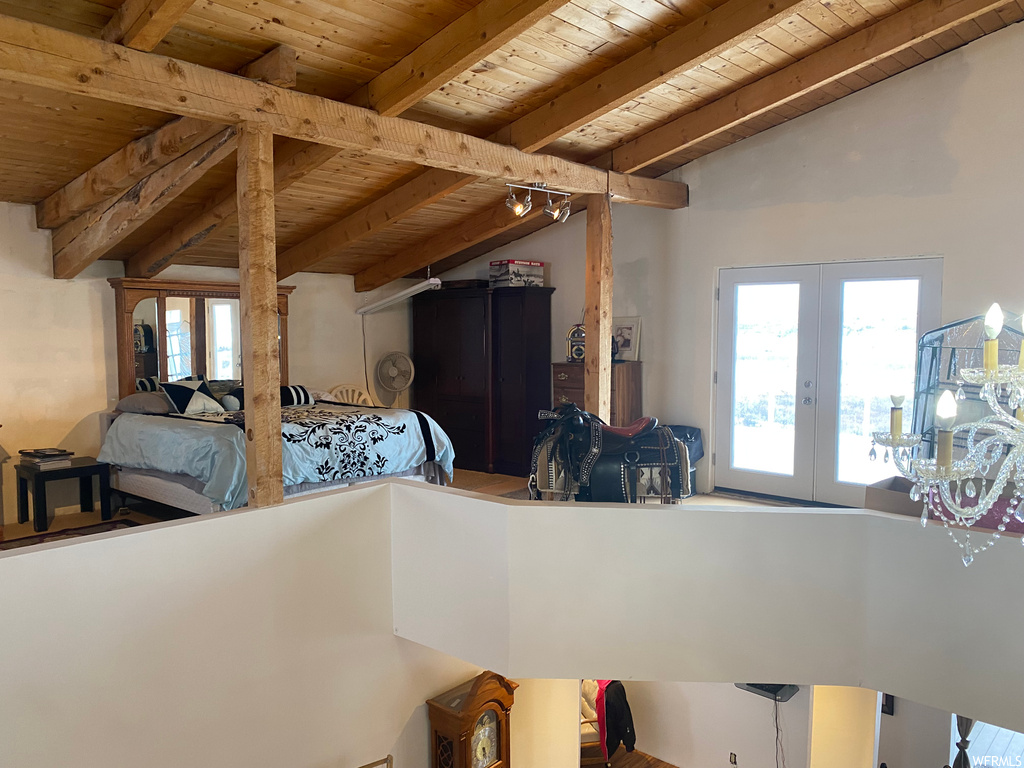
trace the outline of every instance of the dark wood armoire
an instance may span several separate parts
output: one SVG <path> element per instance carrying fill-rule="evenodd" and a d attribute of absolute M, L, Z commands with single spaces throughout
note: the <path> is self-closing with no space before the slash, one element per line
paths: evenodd
<path fill-rule="evenodd" d="M 488 288 L 484 283 L 478 287 L 445 288 L 417 295 L 413 300 L 413 358 L 417 371 L 412 387 L 412 407 L 433 416 L 454 442 L 456 468 L 524 476 L 529 474 L 533 439 L 542 425 L 537 418 L 538 410 L 550 408 L 551 398 L 551 295 L 555 288 L 531 287 Z"/>

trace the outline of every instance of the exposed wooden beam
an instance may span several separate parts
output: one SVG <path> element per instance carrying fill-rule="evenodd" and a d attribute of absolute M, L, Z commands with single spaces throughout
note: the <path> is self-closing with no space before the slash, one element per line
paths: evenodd
<path fill-rule="evenodd" d="M 278 272 L 279 280 L 308 269 L 323 260 L 339 253 L 352 243 L 380 231 L 394 221 L 397 213 L 404 216 L 421 209 L 450 194 L 456 185 L 464 186 L 476 178 L 453 172 L 431 169 L 405 184 L 360 208 L 281 254 L 278 259 Z"/>
<path fill-rule="evenodd" d="M 74 227 L 78 233 L 54 254 L 54 278 L 68 279 L 77 276 L 81 271 L 163 209 L 209 170 L 236 149 L 236 129 L 228 126 L 218 135 L 147 177 L 112 202 L 94 222 L 78 232 L 77 219 L 63 226 Z M 65 241 L 60 229 L 53 234 L 55 243 Z"/>
<path fill-rule="evenodd" d="M 698 66 L 764 29 L 821 0 L 731 0 L 681 29 L 516 121 L 492 136 L 489 140 L 510 143 L 527 152 L 534 152 L 601 115 L 607 113 L 681 72 Z M 287 260 L 278 263 L 285 275 L 308 268 L 320 260 L 339 254 L 352 243 L 376 233 L 389 223 L 401 219 L 458 190 L 475 179 L 471 176 L 430 169 L 390 195 L 386 208 L 386 221 L 379 214 L 384 207 L 375 200 L 292 249 Z M 370 218 L 380 226 L 371 227 L 363 225 Z"/>
<path fill-rule="evenodd" d="M 151 51 L 156 47 L 192 6 L 196 0 L 124 0 L 110 21 L 101 33 L 101 38 L 108 42 L 119 43 L 125 46 L 144 51 Z"/>
<path fill-rule="evenodd" d="M 268 83 L 279 87 L 291 89 L 296 87 L 297 81 L 297 50 L 287 46 L 278 46 L 263 56 L 239 70 L 239 74 L 244 77 Z"/>
<path fill-rule="evenodd" d="M 0 79 L 214 121 L 233 123 L 248 121 L 263 124 L 277 134 L 392 159 L 520 183 L 544 183 L 571 192 L 605 194 L 612 185 L 607 171 L 545 155 L 532 155 L 496 143 L 394 117 L 383 117 L 369 110 L 249 80 L 182 61 L 118 47 L 31 22 L 0 15 Z M 652 200 L 624 197 L 621 201 L 663 205 L 666 195 L 658 193 Z M 671 190 L 671 182 L 654 182 L 659 189 Z"/>
<path fill-rule="evenodd" d="M 744 122 L 898 52 L 1005 5 L 1004 0 L 921 0 L 919 2 L 712 103 L 630 141 L 612 152 L 611 167 L 622 172 L 633 172 L 730 129 Z"/>
<path fill-rule="evenodd" d="M 606 114 L 682 72 L 693 69 L 768 28 L 808 7 L 819 5 L 821 0 L 730 0 L 728 2 L 562 95 L 555 98 L 542 107 L 518 119 L 510 125 L 510 143 L 526 151 L 537 151 L 553 141 Z"/>
<path fill-rule="evenodd" d="M 133 141 L 36 205 L 37 225 L 42 228 L 57 228 L 111 196 L 120 194 L 159 168 L 221 132 L 224 126 L 193 118 L 178 118 L 147 135 Z"/>
<path fill-rule="evenodd" d="M 123 192 L 148 175 L 223 130 L 223 125 L 188 117 L 173 120 L 149 134 L 133 141 L 37 204 L 37 225 L 42 228 L 56 228 L 108 198 Z M 260 79 L 287 88 L 283 81 L 295 79 L 295 50 L 283 46 L 279 46 L 242 69 L 239 74 L 252 79 Z"/>
<path fill-rule="evenodd" d="M 523 217 L 518 218 L 503 205 L 496 205 L 482 214 L 475 214 L 467 219 L 461 226 L 457 226 L 406 249 L 399 254 L 379 262 L 356 274 L 354 279 L 356 291 L 369 291 L 435 263 L 511 228 L 532 220 L 542 215 L 542 206 L 538 205 Z"/>
<path fill-rule="evenodd" d="M 245 430 L 249 507 L 261 507 L 280 503 L 283 499 L 282 443 L 280 397 L 280 361 L 279 357 L 274 190 L 273 134 L 267 125 L 244 122 L 240 128 L 236 187 L 238 192 L 240 301 L 243 357 L 243 375 L 245 382 Z"/>
<path fill-rule="evenodd" d="M 235 183 L 232 182 L 210 196 L 199 208 L 198 212 L 175 225 L 126 261 L 125 272 L 128 277 L 154 277 L 190 249 L 202 244 L 219 228 L 236 220 L 238 209 Z M 338 149 L 328 146 L 291 141 L 277 151 L 274 169 L 275 191 L 278 194 L 337 155 Z"/>
<path fill-rule="evenodd" d="M 611 388 L 612 291 L 613 287 L 612 243 L 612 222 L 609 196 L 588 196 L 586 240 L 586 272 L 584 321 L 587 343 L 587 352 L 584 363 L 584 410 L 597 415 L 610 424 Z"/>
<path fill-rule="evenodd" d="M 976 18 L 1004 4 L 999 0 L 959 0 L 955 2 L 923 1 L 740 90 L 655 130 L 592 162 L 628 174 L 738 125 L 748 118 L 768 111 L 883 58 L 950 29 L 966 20 Z M 465 231 L 454 230 L 445 234 L 445 242 L 465 242 L 465 249 L 520 225 L 521 221 L 510 219 L 483 230 L 472 220 L 464 225 Z M 367 291 L 375 287 L 374 273 L 356 275 L 356 285 Z M 434 262 L 458 252 L 444 248 Z M 427 258 L 430 253 L 422 251 L 423 260 Z M 834 62 L 829 59 L 834 54 L 838 56 Z"/>
<path fill-rule="evenodd" d="M 370 107 L 383 115 L 398 115 L 535 24 L 541 19 L 567 4 L 570 0 L 483 0 L 480 3 L 423 43 L 399 62 L 373 79 L 367 86 L 367 99 Z"/>

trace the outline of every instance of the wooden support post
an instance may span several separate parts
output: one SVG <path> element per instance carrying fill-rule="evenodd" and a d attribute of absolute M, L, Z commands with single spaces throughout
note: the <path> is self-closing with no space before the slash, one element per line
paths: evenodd
<path fill-rule="evenodd" d="M 280 503 L 283 499 L 282 446 L 280 401 L 280 364 L 278 340 L 278 317 L 274 189 L 273 132 L 265 125 L 247 122 L 241 124 L 238 144 L 237 199 L 239 238 L 240 305 L 245 393 L 245 422 L 247 470 L 249 490 L 248 502 L 251 507 L 262 507 Z"/>
<path fill-rule="evenodd" d="M 593 195 L 588 197 L 587 210 L 585 309 L 586 353 L 584 371 L 584 398 L 585 410 L 610 423 L 611 383 L 612 290 L 613 285 L 612 246 L 612 229 L 610 199 L 609 195 Z"/>

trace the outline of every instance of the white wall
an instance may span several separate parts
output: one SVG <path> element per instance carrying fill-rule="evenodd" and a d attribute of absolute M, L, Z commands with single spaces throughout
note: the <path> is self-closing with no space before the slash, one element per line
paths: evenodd
<path fill-rule="evenodd" d="M 880 716 L 878 763 L 884 762 L 891 768 L 910 768 L 918 766 L 925 768 L 939 768 L 949 762 L 950 754 L 951 712 L 937 709 L 903 698 L 897 698 L 894 703 L 894 714 Z"/>
<path fill-rule="evenodd" d="M 727 768 L 730 753 L 736 753 L 738 768 L 764 768 L 775 765 L 776 732 L 774 722 L 774 702 L 724 683 L 626 682 L 625 686 L 637 734 L 637 749 L 674 765 L 698 768 Z M 789 701 L 778 705 L 787 767 L 792 768 L 807 768 L 810 713 L 810 686 L 803 686 Z"/>
<path fill-rule="evenodd" d="M 514 677 L 706 682 L 760 681 L 867 687 L 1018 730 L 1024 726 L 1024 668 L 990 663 L 993 658 L 1012 658 L 1024 629 L 1024 594 L 1004 589 L 998 601 L 976 599 L 994 583 L 1015 584 L 1024 579 L 1024 563 L 1018 542 L 1005 538 L 967 569 L 940 525 L 923 530 L 914 518 L 855 510 L 639 505 L 624 509 L 597 505 L 477 500 L 470 494 L 405 482 L 393 484 L 395 627 L 399 635 Z M 977 644 L 980 632 L 985 638 L 985 654 L 964 652 Z"/>
<path fill-rule="evenodd" d="M 939 255 L 944 257 L 943 322 L 983 313 L 994 300 L 1015 313 L 1024 310 L 1020 260 L 1024 245 L 1019 212 L 1024 209 L 1024 152 L 1019 139 L 1024 113 L 1024 25 L 1016 24 L 813 112 L 693 162 L 669 176 L 689 183 L 691 207 L 677 212 L 613 205 L 615 279 L 614 312 L 642 315 L 645 410 L 668 422 L 700 425 L 710 446 L 716 281 L 721 267 Z M 555 303 L 553 336 L 561 338 L 582 307 L 584 248 L 583 214 L 488 254 L 484 259 L 517 258 L 551 261 Z M 709 460 L 698 465 L 699 486 L 707 489 L 712 473 Z M 476 263 L 459 269 L 469 273 L 480 267 Z"/>
<path fill-rule="evenodd" d="M 99 415 L 117 402 L 116 344 L 114 326 L 114 294 L 106 279 L 124 274 L 119 262 L 97 262 L 72 281 L 53 280 L 49 232 L 35 228 L 33 207 L 0 203 L 0 319 L 5 331 L 0 338 L 0 425 L 0 459 L 17 456 L 19 448 L 61 446 L 83 455 L 95 455 L 99 447 Z M 292 382 L 319 388 L 363 381 L 363 348 L 360 321 L 354 310 L 367 299 L 355 293 L 351 276 L 298 274 L 284 282 L 297 286 L 290 300 L 290 366 Z M 409 351 L 409 309 L 406 303 L 367 318 L 367 355 L 372 386 L 372 365 L 387 350 Z M 16 519 L 15 457 L 2 463 L 2 521 L 12 522 Z M 237 282 L 236 270 L 173 266 L 163 274 L 170 279 L 198 279 Z M 75 512 L 77 496 L 73 480 L 49 495 L 58 512 Z M 373 291 L 368 301 L 382 294 Z"/>
<path fill-rule="evenodd" d="M 393 753 L 399 768 L 427 766 L 429 737 L 425 700 L 477 674 L 478 668 L 392 635 L 389 491 L 379 484 L 263 509 L 158 525 L 71 542 L 0 553 L 0 679 L 0 740 L 5 768 L 215 766 L 219 768 L 352 768 Z"/>

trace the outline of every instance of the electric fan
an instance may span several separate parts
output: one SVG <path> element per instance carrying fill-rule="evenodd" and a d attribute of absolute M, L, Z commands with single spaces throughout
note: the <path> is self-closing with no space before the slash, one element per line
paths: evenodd
<path fill-rule="evenodd" d="M 407 389 L 412 383 L 415 372 L 414 365 L 408 355 L 398 351 L 385 354 L 378 363 L 376 369 L 376 377 L 381 390 L 387 394 L 380 399 L 387 406 L 392 405 L 397 398 L 398 394 Z"/>

